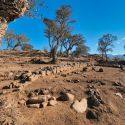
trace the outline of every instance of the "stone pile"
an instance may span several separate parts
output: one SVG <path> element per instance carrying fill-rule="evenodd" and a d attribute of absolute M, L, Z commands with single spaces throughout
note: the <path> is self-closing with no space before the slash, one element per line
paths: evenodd
<path fill-rule="evenodd" d="M 103 109 L 105 109 L 104 103 L 105 104 L 103 100 L 100 95 L 99 91 L 93 86 L 90 87 L 89 85 L 88 92 L 87 91 L 88 95 L 87 101 L 88 107 L 88 109 L 86 115 L 87 118 L 90 119 L 94 119 L 99 120 L 103 112 Z"/>
<path fill-rule="evenodd" d="M 26 102 L 26 106 L 29 108 L 44 108 L 48 106 L 53 106 L 57 105 L 60 101 L 62 102 L 66 102 L 66 101 L 71 105 L 69 106 L 77 112 L 80 113 L 84 113 L 87 109 L 88 105 L 87 104 L 87 99 L 83 98 L 80 101 L 74 98 L 76 97 L 72 94 L 68 92 L 61 92 L 59 97 L 57 98 L 51 95 L 50 91 L 47 89 L 37 89 L 33 91 L 32 91 L 28 94 L 28 98 Z"/>
<path fill-rule="evenodd" d="M 21 84 L 22 83 L 25 83 L 30 81 L 31 82 L 37 79 L 42 76 L 42 77 L 52 75 L 60 74 L 64 72 L 64 73 L 67 72 L 71 72 L 76 70 L 80 70 L 84 65 L 85 64 L 75 63 L 69 63 L 65 64 L 61 64 L 56 66 L 48 66 L 40 68 L 32 72 L 24 72 L 21 74 L 15 76 L 15 80 L 19 80 Z"/>

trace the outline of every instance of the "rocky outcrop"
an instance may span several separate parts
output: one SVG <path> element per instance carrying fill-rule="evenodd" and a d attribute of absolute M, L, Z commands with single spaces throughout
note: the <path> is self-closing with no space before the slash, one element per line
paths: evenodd
<path fill-rule="evenodd" d="M 0 0 L 0 42 L 3 36 L 4 36 L 7 29 L 8 23 L 16 19 L 16 18 L 20 18 L 18 17 L 23 16 L 26 11 L 28 7 L 28 3 L 27 0 Z"/>

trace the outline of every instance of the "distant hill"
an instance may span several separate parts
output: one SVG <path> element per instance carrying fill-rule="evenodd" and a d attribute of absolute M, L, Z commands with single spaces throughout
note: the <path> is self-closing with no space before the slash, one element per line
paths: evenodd
<path fill-rule="evenodd" d="M 116 55 L 108 54 L 108 57 L 112 59 L 115 58 L 117 58 L 125 60 L 125 55 Z"/>

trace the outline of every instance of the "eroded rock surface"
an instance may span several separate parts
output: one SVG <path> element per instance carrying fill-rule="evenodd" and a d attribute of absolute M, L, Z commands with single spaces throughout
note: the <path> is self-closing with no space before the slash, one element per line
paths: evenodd
<path fill-rule="evenodd" d="M 8 26 L 8 23 L 16 19 L 16 18 L 20 18 L 18 17 L 23 16 L 26 11 L 28 7 L 28 5 L 27 0 L 0 0 L 0 42 L 3 36 L 4 36 Z"/>

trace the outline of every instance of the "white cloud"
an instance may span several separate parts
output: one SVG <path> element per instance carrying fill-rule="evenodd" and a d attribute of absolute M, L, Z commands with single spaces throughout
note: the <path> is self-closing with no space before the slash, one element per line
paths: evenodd
<path fill-rule="evenodd" d="M 124 38 L 123 36 L 122 41 L 125 41 L 125 37 Z"/>
<path fill-rule="evenodd" d="M 125 37 L 124 37 L 117 41 L 117 44 L 123 44 L 121 43 L 125 42 Z"/>

